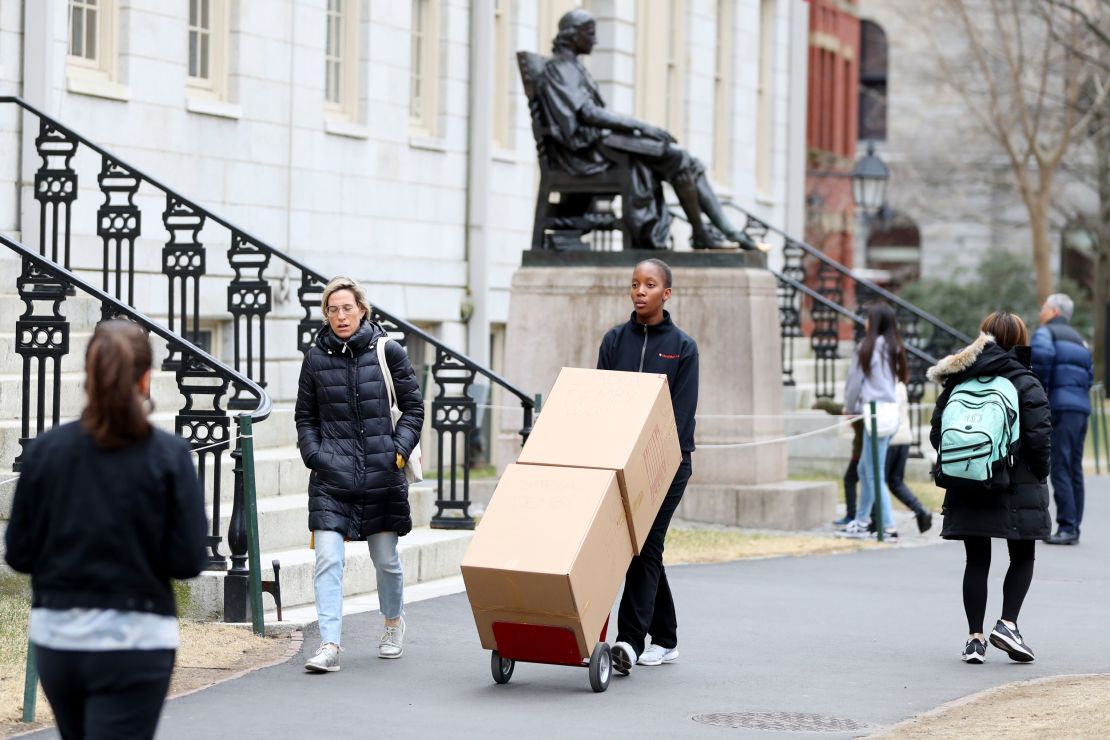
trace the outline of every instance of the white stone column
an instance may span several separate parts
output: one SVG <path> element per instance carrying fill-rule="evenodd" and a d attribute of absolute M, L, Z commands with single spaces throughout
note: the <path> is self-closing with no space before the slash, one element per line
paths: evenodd
<path fill-rule="evenodd" d="M 488 366 L 490 361 L 489 283 L 488 234 L 492 131 L 494 22 L 493 0 L 473 0 L 470 10 L 469 60 L 469 97 L 467 175 L 467 217 L 466 232 L 467 284 L 471 294 L 465 298 L 467 310 L 471 312 L 467 325 L 467 354 L 480 365 Z"/>

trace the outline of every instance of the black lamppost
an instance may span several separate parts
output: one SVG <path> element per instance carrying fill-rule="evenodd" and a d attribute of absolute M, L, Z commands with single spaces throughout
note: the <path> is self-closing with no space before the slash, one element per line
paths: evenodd
<path fill-rule="evenodd" d="M 850 174 L 853 199 L 855 205 L 863 211 L 865 215 L 870 216 L 878 212 L 885 202 L 890 171 L 886 164 L 875 154 L 875 147 L 873 142 L 868 142 L 867 153 L 857 161 Z"/>

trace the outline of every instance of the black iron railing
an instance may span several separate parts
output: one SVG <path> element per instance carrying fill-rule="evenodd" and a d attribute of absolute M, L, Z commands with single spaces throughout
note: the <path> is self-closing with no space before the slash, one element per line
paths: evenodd
<path fill-rule="evenodd" d="M 779 280 L 778 294 L 784 385 L 794 386 L 794 341 L 808 333 L 814 358 L 817 397 L 832 398 L 843 379 L 835 376 L 836 361 L 841 358 L 842 319 L 851 314 L 856 326 L 854 334 L 858 337 L 864 325 L 860 321 L 861 311 L 853 312 L 843 307 L 851 301 L 861 308 L 873 299 L 883 299 L 894 309 L 907 350 L 909 370 L 908 395 L 912 405 L 911 424 L 918 430 L 924 421 L 920 405 L 926 390 L 926 370 L 940 358 L 969 343 L 972 338 L 852 271 L 816 248 L 763 221 L 738 205 L 729 202 L 724 205 L 745 217 L 743 229 L 754 241 L 768 243 L 780 249 L 783 256 L 782 272 L 775 275 Z M 920 455 L 920 439 L 915 435 L 913 454 Z"/>
<path fill-rule="evenodd" d="M 18 472 L 28 443 L 47 428 L 61 423 L 62 361 L 69 354 L 72 323 L 66 315 L 67 300 L 79 290 L 100 303 L 99 320 L 124 319 L 136 323 L 152 336 L 164 341 L 168 352 L 178 357 L 173 373 L 184 402 L 175 415 L 175 430 L 197 455 L 198 476 L 203 488 L 206 477 L 212 475 L 213 509 L 208 545 L 210 552 L 209 570 L 227 570 L 226 587 L 232 596 L 230 605 L 225 595 L 225 611 L 236 604 L 238 592 L 245 610 L 248 572 L 247 522 L 244 503 L 243 450 L 241 438 L 233 435 L 226 400 L 233 392 L 244 401 L 244 414 L 255 423 L 265 420 L 271 412 L 271 398 L 257 383 L 135 309 L 19 243 L 0 234 L 0 244 L 20 257 L 22 266 L 17 283 L 17 292 L 25 308 L 15 325 L 15 351 L 22 357 L 22 411 L 19 447 L 12 468 Z M 231 563 L 221 552 L 221 465 L 228 450 L 234 463 L 232 509 L 227 535 Z M 91 332 L 92 327 L 77 327 Z M 244 616 L 230 621 L 245 621 Z"/>
<path fill-rule="evenodd" d="M 167 327 L 195 344 L 200 336 L 201 282 L 214 273 L 207 261 L 217 253 L 205 244 L 227 244 L 226 263 L 232 276 L 227 288 L 227 316 L 233 324 L 233 368 L 264 388 L 267 384 L 267 350 L 275 338 L 267 334 L 267 318 L 273 310 L 274 283 L 287 279 L 266 274 L 277 263 L 297 281 L 297 297 L 304 312 L 294 336 L 277 338 L 280 346 L 295 346 L 305 353 L 322 322 L 318 309 L 327 278 L 100 147 L 16 96 L 0 96 L 0 104 L 19 106 L 37 125 L 36 151 L 43 162 L 36 173 L 34 198 L 40 203 L 39 253 L 68 268 L 71 264 L 72 206 L 79 193 L 78 174 L 72 161 L 81 148 L 99 158 L 98 188 L 104 199 L 98 210 L 95 232 L 103 244 L 101 265 L 102 289 L 129 305 L 135 305 L 136 247 L 144 222 L 136 197 L 141 188 L 163 195 L 165 206 L 159 216 L 169 235 L 160 255 L 161 271 L 167 279 Z M 472 528 L 475 524 L 469 513 L 469 467 L 467 455 L 477 429 L 477 405 L 469 391 L 480 375 L 519 399 L 522 410 L 521 436 L 526 437 L 532 427 L 533 397 L 413 325 L 375 306 L 372 315 L 401 345 L 418 338 L 436 351 L 431 371 L 438 388 L 432 400 L 432 427 L 436 435 L 438 500 L 431 526 L 443 528 Z M 228 402 L 229 409 L 245 408 L 252 402 L 238 391 Z M 175 349 L 162 367 L 173 370 L 181 360 Z"/>

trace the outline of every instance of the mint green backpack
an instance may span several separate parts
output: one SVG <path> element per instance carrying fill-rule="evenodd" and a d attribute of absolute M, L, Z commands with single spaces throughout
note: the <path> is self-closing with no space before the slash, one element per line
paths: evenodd
<path fill-rule="evenodd" d="M 935 478 L 938 485 L 947 488 L 1005 488 L 1009 486 L 1013 457 L 1020 434 L 1018 393 L 1012 382 L 1004 377 L 976 377 L 961 382 L 952 389 L 941 418 L 941 435 Z"/>

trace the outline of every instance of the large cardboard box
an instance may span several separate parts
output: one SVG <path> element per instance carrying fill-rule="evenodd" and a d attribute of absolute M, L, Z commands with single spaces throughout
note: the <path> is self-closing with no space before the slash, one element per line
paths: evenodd
<path fill-rule="evenodd" d="M 681 452 L 666 375 L 571 368 L 563 368 L 518 459 L 519 464 L 564 466 L 615 470 L 629 520 L 634 552 L 639 554 L 681 461 Z"/>
<path fill-rule="evenodd" d="M 475 532 L 460 568 L 484 649 L 497 649 L 493 626 L 497 622 L 566 628 L 574 633 L 581 659 L 588 658 L 610 613 L 616 595 L 632 556 L 624 507 L 613 471 L 560 467 L 508 465 L 501 477 L 494 495 Z"/>

